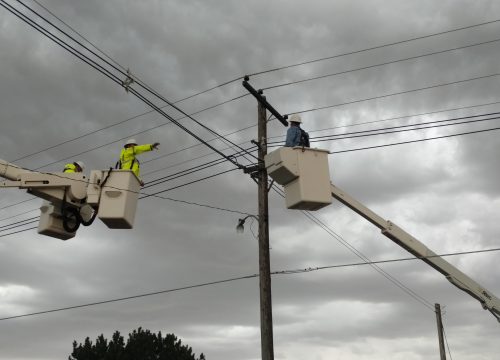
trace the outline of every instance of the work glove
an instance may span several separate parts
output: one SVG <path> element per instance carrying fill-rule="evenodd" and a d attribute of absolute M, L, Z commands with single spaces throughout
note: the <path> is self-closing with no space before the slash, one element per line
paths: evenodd
<path fill-rule="evenodd" d="M 152 145 L 153 149 L 157 150 L 160 144 L 161 143 L 156 142 Z"/>

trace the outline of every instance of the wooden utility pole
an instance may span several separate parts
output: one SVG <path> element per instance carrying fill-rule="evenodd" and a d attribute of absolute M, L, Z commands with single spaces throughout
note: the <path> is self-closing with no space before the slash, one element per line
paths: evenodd
<path fill-rule="evenodd" d="M 444 343 L 443 328 L 441 315 L 441 311 L 440 304 L 436 303 L 435 306 L 435 310 L 437 321 L 438 336 L 439 340 L 440 355 L 440 359 L 442 360 L 446 360 L 446 353 Z"/>
<path fill-rule="evenodd" d="M 287 115 L 283 116 L 268 102 L 263 94 L 262 90 L 257 90 L 248 83 L 250 76 L 245 76 L 242 85 L 258 100 L 258 165 L 245 168 L 245 173 L 250 173 L 258 183 L 259 236 L 259 270 L 260 304 L 261 344 L 261 350 L 262 360 L 274 360 L 273 335 L 272 306 L 270 265 L 269 238 L 268 184 L 268 178 L 267 171 L 265 167 L 264 158 L 267 153 L 267 122 L 266 109 L 270 111 L 283 126 L 288 126 Z"/>
<path fill-rule="evenodd" d="M 260 168 L 258 174 L 258 194 L 259 226 L 259 274 L 260 296 L 260 313 L 261 335 L 261 350 L 262 360 L 274 360 L 273 337 L 272 305 L 271 286 L 270 263 L 269 240 L 269 223 L 268 200 L 268 178 L 267 171 L 264 165 L 264 157 L 267 153 L 267 126 L 266 109 L 259 101 L 258 106 L 258 141 L 259 145 L 258 158 Z"/>

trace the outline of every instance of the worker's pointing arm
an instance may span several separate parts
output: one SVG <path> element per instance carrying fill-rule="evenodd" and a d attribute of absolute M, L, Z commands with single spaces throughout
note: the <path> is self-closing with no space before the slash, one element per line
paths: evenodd
<path fill-rule="evenodd" d="M 134 154 L 137 155 L 146 152 L 151 151 L 158 148 L 159 143 L 156 143 L 152 144 L 138 145 L 134 146 Z"/>

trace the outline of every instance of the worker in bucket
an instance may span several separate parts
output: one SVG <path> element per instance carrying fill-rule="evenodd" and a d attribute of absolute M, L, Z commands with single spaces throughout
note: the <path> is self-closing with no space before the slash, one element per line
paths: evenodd
<path fill-rule="evenodd" d="M 140 178 L 140 166 L 139 162 L 136 158 L 136 156 L 145 152 L 152 151 L 153 149 L 157 150 L 160 143 L 156 142 L 151 144 L 138 145 L 136 139 L 130 139 L 126 141 L 126 142 L 121 152 L 119 160 L 116 167 L 120 169 L 132 170 L 139 180 L 141 185 L 144 186 L 144 182 Z"/>
<path fill-rule="evenodd" d="M 85 165 L 82 161 L 74 161 L 76 162 L 66 164 L 63 171 L 65 173 L 79 173 L 84 171 Z"/>
<path fill-rule="evenodd" d="M 294 146 L 310 147 L 309 141 L 309 137 L 308 133 L 301 129 L 300 125 L 302 122 L 301 118 L 298 114 L 294 114 L 289 118 L 290 126 L 287 131 L 285 147 L 296 147 Z"/>

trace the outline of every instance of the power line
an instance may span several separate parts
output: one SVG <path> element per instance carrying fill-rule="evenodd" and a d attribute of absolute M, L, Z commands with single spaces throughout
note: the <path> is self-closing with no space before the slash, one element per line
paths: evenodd
<path fill-rule="evenodd" d="M 499 22 L 500 18 L 495 20 L 489 21 L 477 24 L 457 28 L 427 35 L 415 37 L 408 39 L 385 44 L 363 49 L 339 54 L 315 59 L 297 63 L 288 65 L 248 74 L 248 76 L 253 76 L 268 73 L 299 66 L 318 62 L 337 58 L 360 53 L 382 48 L 414 41 L 454 32 L 458 31 L 482 26 Z"/>
<path fill-rule="evenodd" d="M 313 130 L 310 130 L 309 133 L 331 130 L 347 127 L 352 127 L 364 125 L 376 123 L 403 119 L 412 117 L 428 115 L 445 112 L 452 111 L 462 110 L 476 107 L 480 107 L 493 105 L 500 104 L 500 101 L 491 102 L 487 103 L 473 105 L 458 107 L 445 109 L 420 113 L 401 116 L 388 118 L 358 123 L 341 125 L 333 127 Z M 269 139 L 281 137 L 282 136 L 276 136 L 274 137 L 270 137 Z"/>
<path fill-rule="evenodd" d="M 432 137 L 424 139 L 420 139 L 407 141 L 392 143 L 366 147 L 349 149 L 345 150 L 331 151 L 330 154 L 336 154 L 357 151 L 364 150 L 373 149 L 392 146 L 407 144 L 421 142 L 458 136 L 487 132 L 491 131 L 500 130 L 500 127 L 496 127 L 494 128 L 486 129 L 460 133 L 452 134 L 441 136 Z"/>
<path fill-rule="evenodd" d="M 101 128 L 62 142 L 16 159 L 12 161 L 18 161 L 26 158 L 57 147 L 62 145 L 82 138 L 98 132 L 123 123 L 137 118 L 144 115 L 154 112 L 156 110 L 151 110 L 118 122 Z M 113 59 L 101 49 L 99 48 L 80 33 L 47 8 L 35 0 L 35 2 L 53 16 L 99 51 L 111 61 L 124 70 L 124 67 Z M 238 77 L 231 80 L 181 99 L 174 102 L 177 103 L 199 95 L 241 79 L 243 77 Z M 193 113 L 189 114 L 191 116 L 213 108 L 241 98 L 246 96 L 249 94 L 244 94 Z M 499 40 L 492 40 L 492 41 L 468 45 L 463 47 L 445 50 L 441 51 L 441 52 L 445 52 L 459 49 L 474 46 L 490 43 Z M 440 52 L 430 53 L 419 57 L 432 55 Z M 277 85 L 264 89 L 268 89 L 285 85 Z M 381 64 L 369 66 L 371 67 L 381 66 Z M 128 135 L 131 136 L 139 134 L 139 133 Z M 479 26 L 484 25 L 485 23 L 476 25 Z M 162 126 L 171 123 L 169 122 L 162 125 Z M 408 59 L 397 60 L 399 61 L 403 61 Z M 81 153 L 74 155 L 75 156 L 81 155 Z M 406 41 L 412 41 L 411 39 Z M 332 76 L 332 74 L 326 76 Z"/>
<path fill-rule="evenodd" d="M 172 180 L 191 173 L 222 163 L 223 159 L 219 159 L 210 162 L 163 177 L 153 180 L 147 184 L 145 188 L 154 186 L 162 183 L 166 181 Z M 350 138 L 345 135 L 363 133 L 371 131 L 380 131 L 384 130 L 410 126 L 443 122 L 476 117 L 489 115 L 494 113 L 490 113 L 488 114 L 481 114 L 442 120 L 422 123 L 418 124 L 412 124 L 395 127 L 348 133 L 338 134 L 334 136 L 346 136 L 343 138 Z M 412 142 L 424 141 L 438 139 L 443 137 L 434 137 L 432 138 L 389 144 L 380 145 L 373 147 L 359 148 L 359 150 L 369 149 L 379 147 L 383 147 L 404 144 Z M 28 199 L 15 204 L 8 205 L 0 209 L 14 206 L 35 199 Z M 469 132 L 453 135 L 448 135 L 444 137 L 464 135 L 475 132 Z M 352 150 L 336 151 L 331 153 L 337 153 L 354 151 L 357 149 L 350 149 Z M 496 118 L 491 118 L 489 119 L 482 119 L 477 121 L 498 119 Z M 369 134 L 365 136 L 385 134 L 384 133 L 378 134 Z M 196 159 L 212 154 L 207 154 L 194 159 Z M 272 147 L 273 142 L 268 144 Z M 408 129 L 411 130 L 420 130 L 418 129 Z M 172 166 L 178 165 L 177 163 Z M 454 123 L 449 125 L 455 125 Z M 327 141 L 326 139 L 321 141 Z M 238 155 L 236 154 L 231 156 Z M 182 162 L 181 164 L 186 162 Z M 152 173 L 157 171 L 153 171 Z"/>
<path fill-rule="evenodd" d="M 422 257 L 410 257 L 394 259 L 352 263 L 336 265 L 319 266 L 315 267 L 301 268 L 293 270 L 288 270 L 273 272 L 274 275 L 287 274 L 305 273 L 329 269 L 334 269 L 348 267 L 378 264 L 394 263 L 411 261 L 418 260 L 435 258 L 442 257 L 465 255 L 481 253 L 494 252 L 500 251 L 500 248 L 492 248 L 490 249 L 476 250 L 457 252 L 447 253 Z"/>
<path fill-rule="evenodd" d="M 25 219 L 9 224 L 1 226 L 0 227 L 0 231 L 4 231 L 12 229 L 10 227 L 17 224 L 23 223 L 23 224 L 20 226 L 29 224 L 30 223 L 24 224 L 24 223 L 32 220 L 40 218 L 38 217 L 34 217 L 26 219 Z M 14 227 L 17 227 L 21 225 L 18 225 Z"/>
<path fill-rule="evenodd" d="M 156 179 L 149 183 L 144 188 L 152 187 L 177 178 L 223 163 L 223 159 L 218 159 L 202 165 L 197 166 L 160 178 Z M 372 131 L 379 131 L 391 129 L 398 129 L 404 127 L 415 126 L 412 124 L 405 125 L 394 127 L 349 133 L 339 134 L 334 136 L 346 136 L 340 139 L 343 139 L 364 136 L 380 135 L 394 132 L 389 132 L 373 134 L 368 134 L 352 136 L 349 137 L 345 135 L 353 134 L 366 133 Z M 440 123 L 460 119 L 465 119 L 483 116 L 493 115 L 499 113 L 489 113 L 487 114 L 473 115 L 464 117 L 428 122 L 419 124 L 419 125 L 426 124 Z M 497 119 L 500 117 L 493 117 L 495 118 L 482 119 L 458 123 L 459 124 L 466 124 L 471 122 L 491 120 Z M 436 125 L 431 127 L 426 127 L 413 129 L 399 130 L 397 131 L 405 131 L 426 129 L 438 127 Z M 444 125 L 437 125 L 439 126 L 458 125 L 456 124 L 446 124 Z M 329 139 L 318 140 L 321 141 L 328 141 Z M 202 181 L 204 178 L 194 182 Z M 387 144 L 383 146 L 388 146 L 391 144 Z M 423 139 L 427 141 L 431 139 Z M 408 143 L 407 141 L 402 143 Z"/>
<path fill-rule="evenodd" d="M 494 40 L 486 41 L 463 46 L 459 47 L 452 48 L 444 50 L 432 52 L 420 55 L 390 61 L 372 65 L 357 68 L 349 70 L 342 71 L 308 78 L 300 80 L 292 81 L 279 84 L 262 88 L 263 91 L 282 87 L 294 85 L 306 82 L 313 81 L 335 76 L 342 75 L 350 73 L 388 65 L 406 61 L 413 60 L 421 58 L 444 53 L 454 51 L 460 50 L 468 48 L 482 45 L 489 44 L 500 41 L 500 39 L 496 39 Z"/>
<path fill-rule="evenodd" d="M 176 186 L 150 194 L 144 194 L 144 196 L 139 198 L 140 199 L 141 199 L 157 195 L 164 192 L 170 191 L 176 189 L 195 183 L 208 179 L 237 170 L 238 169 L 234 168 L 222 172 L 199 179 L 189 182 Z"/>
<path fill-rule="evenodd" d="M 240 211 L 203 204 L 181 200 L 174 199 L 165 197 L 159 196 L 159 194 L 183 187 L 192 184 L 215 177 L 238 169 L 234 168 L 228 170 L 217 173 L 176 186 L 166 189 L 158 191 L 154 193 L 147 193 L 135 192 L 142 196 L 138 198 L 139 200 L 150 197 L 156 197 L 162 199 L 167 200 L 193 205 L 229 212 L 234 213 L 245 215 L 251 215 Z M 10 230 L 24 226 L 38 221 L 39 217 L 33 217 L 33 218 L 22 220 L 17 222 L 2 226 L 3 230 L 0 229 L 0 232 Z M 2 237 L 30 230 L 37 228 L 38 227 L 33 227 L 6 234 L 0 235 Z M 37 220 L 22 224 L 20 223 L 23 222 L 35 219 Z M 119 189 L 119 190 L 131 191 L 127 189 Z M 168 181 L 167 179 L 162 182 Z"/>
<path fill-rule="evenodd" d="M 162 180 L 179 178 L 182 174 L 186 175 L 194 172 L 200 170 L 222 163 L 221 159 L 219 159 L 188 169 L 157 179 L 153 180 L 146 185 L 146 187 L 154 186 L 164 182 Z M 334 136 L 346 136 L 345 138 L 349 138 L 346 135 L 364 133 L 372 131 L 380 131 L 390 129 L 427 124 L 445 122 L 489 115 L 497 113 L 489 113 L 487 114 L 481 114 L 442 120 L 421 123 L 419 124 L 412 124 L 395 127 L 378 129 L 363 131 L 331 135 Z M 25 202 L 34 200 L 36 199 L 29 199 L 13 204 L 7 205 L 0 209 L 11 207 Z M 377 146 L 380 147 L 404 144 L 409 142 L 402 142 L 400 143 L 388 144 Z M 199 157 L 189 160 L 190 161 L 211 155 L 212 154 L 206 154 Z M 334 153 L 354 151 L 355 149 L 340 151 L 332 152 Z M 167 169 L 163 168 L 164 169 L 159 169 L 146 174 L 145 175 Z M 432 138 L 418 140 L 421 141 L 432 140 L 440 137 Z M 478 121 L 497 119 L 492 117 L 491 119 L 482 119 Z M 185 161 L 171 166 L 175 166 L 187 162 Z M 371 146 L 366 148 L 360 148 L 360 150 L 372 148 Z M 469 134 L 467 133 L 459 134 L 453 136 Z M 276 144 L 270 141 L 269 145 Z M 250 150 L 249 147 L 246 151 Z M 415 130 L 414 128 L 409 130 Z M 231 156 L 238 155 L 235 154 Z"/>
<path fill-rule="evenodd" d="M 123 86 L 119 78 L 112 74 L 106 69 L 84 55 L 73 47 L 62 40 L 17 10 L 1 0 L 1 5 L 10 12 L 33 27 L 41 33 L 65 49 L 114 81 Z M 212 146 L 167 114 L 150 100 L 130 86 L 127 90 L 131 93 L 186 132 L 231 162 L 224 154 Z M 17 0 L 22 5 L 45 21 L 88 51 L 103 61 L 123 74 L 121 70 L 117 68 L 91 50 L 35 11 L 21 1 Z M 163 101 L 173 108 L 187 116 L 192 120 L 205 129 L 218 136 L 220 135 L 184 112 L 159 94 L 139 82 L 135 82 L 142 88 Z M 235 165 L 241 168 L 240 164 L 233 164 Z M 229 140 L 219 137 L 225 141 Z"/>
<path fill-rule="evenodd" d="M 450 348 L 447 337 L 444 327 L 443 325 L 443 332 L 447 348 L 449 356 L 450 356 L 450 360 L 452 360 L 452 356 Z"/>
<path fill-rule="evenodd" d="M 311 213 L 307 211 L 301 211 L 301 213 L 324 230 L 331 236 L 355 255 L 368 264 L 377 272 L 403 291 L 429 309 L 432 310 L 432 303 L 414 291 L 392 275 L 388 273 L 375 264 L 370 264 L 372 261 L 365 255 L 355 247 L 348 242 L 327 225 Z M 282 197 L 284 197 L 283 191 L 274 186 L 273 185 L 274 190 Z"/>
<path fill-rule="evenodd" d="M 209 282 L 163 290 L 129 296 L 94 302 L 78 305 L 58 308 L 49 310 L 34 312 L 0 318 L 1 321 L 33 316 L 58 312 L 93 306 L 106 304 L 135 299 L 157 295 L 198 288 L 248 279 L 257 278 L 259 274 L 252 274 L 250 275 L 235 277 Z M 272 275 L 278 275 L 304 273 L 328 269 L 344 267 L 352 267 L 364 265 L 405 261 L 423 259 L 421 258 L 405 258 L 403 259 L 398 259 L 386 260 L 358 263 L 347 264 L 318 267 L 311 271 L 311 268 L 306 269 L 275 271 L 271 272 Z M 493 249 L 489 249 L 464 252 L 451 253 L 425 257 L 428 258 L 440 256 L 440 257 L 460 255 L 498 251 L 500 251 L 500 247 Z"/>
<path fill-rule="evenodd" d="M 407 125 L 402 126 L 371 130 L 359 132 L 355 132 L 343 134 L 336 134 L 310 138 L 312 142 L 318 142 L 336 140 L 340 140 L 364 137 L 380 135 L 384 135 L 398 133 L 403 132 L 433 129 L 444 127 L 462 125 L 473 124 L 479 122 L 486 121 L 490 121 L 500 119 L 500 116 L 490 117 L 491 118 L 471 120 L 459 122 L 444 124 L 434 124 L 437 122 L 429 122 L 429 124 L 433 124 L 435 125 L 424 126 L 420 126 L 427 123 Z M 404 127 L 408 127 L 412 125 L 412 128 L 404 129 Z M 477 116 L 483 116 L 482 114 Z"/>
<path fill-rule="evenodd" d="M 30 210 L 14 215 L 4 218 L 0 219 L 0 222 L 2 222 L 9 219 L 19 216 L 24 215 L 31 212 L 39 210 L 37 209 L 33 209 L 31 210 Z"/>
<path fill-rule="evenodd" d="M 368 101 L 390 97 L 392 96 L 405 94 L 442 87 L 452 85 L 454 85 L 471 81 L 489 78 L 499 76 L 500 73 L 496 73 L 487 75 L 470 78 L 451 82 L 438 84 L 409 90 L 382 95 L 378 96 L 355 100 L 341 103 L 308 109 L 307 110 L 295 111 L 284 115 L 298 114 L 311 112 L 321 110 L 353 104 Z"/>
<path fill-rule="evenodd" d="M 500 130 L 500 127 L 495 128 L 473 131 L 460 133 L 434 137 L 424 139 L 420 139 L 380 145 L 358 148 L 343 150 L 335 151 L 331 151 L 330 154 L 336 154 L 355 151 L 365 150 L 386 147 L 406 144 L 426 141 L 458 136 L 479 133 L 487 132 L 496 130 Z M 164 190 L 162 190 L 152 194 L 146 194 L 140 199 L 148 197 L 155 196 L 161 193 L 172 190 L 217 176 L 237 169 L 231 169 L 226 171 L 212 175 L 199 179 L 180 185 Z M 12 234 L 18 233 L 19 231 L 13 233 L 2 235 L 0 237 L 6 236 Z M 159 183 L 161 183 L 169 180 L 165 180 Z M 34 228 L 32 228 L 25 230 L 30 230 Z"/>
<path fill-rule="evenodd" d="M 45 6 L 42 4 L 37 0 L 33 0 L 35 3 L 46 11 L 51 15 L 62 23 L 83 39 L 93 47 L 100 52 L 111 61 L 116 65 L 123 69 L 122 70 L 126 71 L 126 69 L 105 52 L 89 40 L 75 29 L 66 22 L 59 17 Z"/>
<path fill-rule="evenodd" d="M 220 164 L 225 161 L 222 159 L 218 159 L 216 160 L 187 169 L 177 172 L 161 178 L 155 179 L 151 181 L 146 184 L 145 188 L 157 185 L 161 183 L 175 179 L 185 175 L 191 174 L 198 171 L 203 170 L 212 166 Z M 13 204 L 7 205 L 0 209 L 0 210 L 27 202 L 36 200 L 39 198 L 32 198 Z M 38 210 L 39 209 L 31 209 L 31 210 L 12 216 L 0 220 L 1 221 L 6 220 L 16 216 L 19 216 L 23 214 Z M 237 158 L 240 154 L 236 153 L 229 156 Z M 34 170 L 24 168 L 20 168 L 30 171 Z M 127 190 L 125 189 L 117 189 L 120 190 Z M 201 179 L 197 181 L 204 180 Z M 247 151 L 250 149 L 246 149 Z M 175 164 L 174 166 L 179 164 Z"/>
<path fill-rule="evenodd" d="M 4 237 L 19 233 L 35 229 L 39 228 L 36 225 L 35 227 L 31 227 L 31 228 L 24 229 L 9 233 L 0 235 L 0 237 Z"/>
<path fill-rule="evenodd" d="M 450 126 L 463 125 L 486 121 L 496 120 L 500 118 L 500 116 L 496 116 L 483 119 L 467 120 L 465 119 L 473 119 L 478 117 L 482 117 L 500 114 L 500 112 L 495 112 L 493 113 L 479 114 L 434 121 L 424 122 L 390 127 L 367 130 L 335 134 L 313 137 L 310 138 L 311 142 L 318 142 L 348 139 L 389 134 L 401 132 L 413 131 L 431 129 Z M 277 144 L 283 142 L 270 142 L 269 145 Z M 458 121 L 460 120 L 465 120 L 467 121 Z M 422 126 L 424 125 L 430 125 L 428 126 Z"/>
<path fill-rule="evenodd" d="M 60 145 L 73 141 L 82 137 L 85 136 L 92 134 L 101 130 L 101 128 L 97 130 L 93 131 L 78 137 L 71 139 L 59 144 L 50 147 L 43 150 L 41 151 L 43 151 L 54 148 Z M 69 27 L 88 42 L 93 46 L 95 47 L 93 44 L 66 23 L 56 16 L 54 14 L 44 7 L 45 9 L 59 20 Z M 35 154 L 38 154 L 40 152 L 36 152 L 28 155 L 26 155 L 21 158 L 14 160 L 15 161 L 26 158 L 26 157 L 31 156 Z M 117 124 L 133 119 L 139 116 L 144 115 L 142 114 L 141 114 L 125 120 L 118 123 Z M 228 100 L 226 103 L 229 102 L 247 95 L 247 94 Z M 106 129 L 115 125 L 115 124 L 111 125 L 110 125 L 103 128 L 102 129 Z M 83 153 L 88 152 L 86 151 L 74 155 L 72 156 L 77 156 L 82 154 Z M 212 108 L 216 106 L 219 106 L 221 104 L 217 104 L 208 108 Z M 153 112 L 155 110 L 151 110 L 151 111 L 144 113 L 145 114 Z M 102 52 L 107 56 L 104 52 L 96 47 L 98 50 Z M 57 162 L 54 162 L 47 165 L 44 166 L 47 166 L 55 163 Z M 479 44 L 475 44 L 473 45 L 467 45 L 470 46 L 475 46 Z M 443 50 L 446 51 L 450 51 L 455 49 L 450 49 L 448 50 Z M 115 142 L 125 139 L 126 138 L 123 138 L 116 141 Z M 485 42 L 483 43 L 479 43 L 482 44 L 487 43 L 489 42 Z M 70 157 L 68 157 L 64 159 L 68 159 Z M 204 109 L 199 112 L 206 110 Z M 494 40 L 492 41 L 496 41 L 498 40 Z M 119 65 L 119 64 L 115 62 L 115 63 Z M 152 129 L 147 130 L 148 131 Z M 189 114 L 192 115 L 194 114 Z M 162 126 L 164 125 L 159 125 Z"/>

